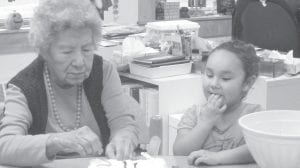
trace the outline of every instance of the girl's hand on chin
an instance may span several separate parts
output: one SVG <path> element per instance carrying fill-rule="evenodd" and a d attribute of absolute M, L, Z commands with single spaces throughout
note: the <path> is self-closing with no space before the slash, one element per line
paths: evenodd
<path fill-rule="evenodd" d="M 198 118 L 202 121 L 200 122 L 206 122 L 210 123 L 214 125 L 215 123 L 225 111 L 227 107 L 227 106 L 225 103 L 224 97 L 220 95 L 215 94 L 211 94 L 213 95 L 210 95 L 206 104 L 202 107 Z"/>

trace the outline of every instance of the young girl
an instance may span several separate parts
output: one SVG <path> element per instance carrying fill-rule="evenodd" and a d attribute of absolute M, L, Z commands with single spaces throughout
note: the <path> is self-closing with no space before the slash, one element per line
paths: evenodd
<path fill-rule="evenodd" d="M 224 43 L 214 49 L 208 57 L 203 78 L 203 89 L 207 102 L 203 105 L 194 106 L 188 110 L 181 120 L 178 126 L 178 132 L 173 149 L 175 155 L 188 155 L 188 163 L 197 166 L 202 163 L 210 165 L 227 164 L 235 164 L 253 162 L 253 159 L 246 146 L 241 129 L 238 124 L 238 119 L 243 115 L 261 110 L 259 105 L 250 104 L 242 102 L 243 98 L 245 97 L 255 81 L 258 75 L 258 64 L 259 60 L 252 45 L 237 40 Z"/>

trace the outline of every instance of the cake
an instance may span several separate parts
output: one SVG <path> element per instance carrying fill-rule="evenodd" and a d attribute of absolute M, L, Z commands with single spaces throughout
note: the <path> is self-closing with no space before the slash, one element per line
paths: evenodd
<path fill-rule="evenodd" d="M 154 158 L 139 160 L 127 160 L 121 161 L 113 159 L 104 159 L 100 158 L 98 159 L 93 159 L 91 160 L 89 165 L 88 168 L 154 168 L 152 167 L 159 168 L 167 168 L 167 164 L 166 163 L 163 159 L 159 158 Z"/>

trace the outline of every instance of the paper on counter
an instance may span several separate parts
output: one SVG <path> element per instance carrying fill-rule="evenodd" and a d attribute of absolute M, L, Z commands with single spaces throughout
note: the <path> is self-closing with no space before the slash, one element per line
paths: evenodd
<path fill-rule="evenodd" d="M 121 43 L 116 41 L 110 40 L 103 40 L 97 43 L 100 44 L 98 45 L 105 47 L 107 47 L 116 46 L 120 44 Z"/>

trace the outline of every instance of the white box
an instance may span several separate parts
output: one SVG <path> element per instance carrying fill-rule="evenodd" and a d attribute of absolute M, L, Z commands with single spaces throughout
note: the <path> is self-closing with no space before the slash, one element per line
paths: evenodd
<path fill-rule="evenodd" d="M 148 78 L 159 78 L 173 76 L 187 74 L 191 73 L 191 71 L 192 63 L 190 62 L 188 63 L 178 64 L 170 65 L 155 67 L 151 67 L 151 68 L 131 63 L 129 66 L 130 68 L 130 73 L 134 74 L 135 75 L 142 76 Z"/>
<path fill-rule="evenodd" d="M 300 72 L 300 59 L 298 58 L 293 58 L 293 63 L 289 64 L 286 64 L 286 69 L 288 74 L 294 75 Z"/>

